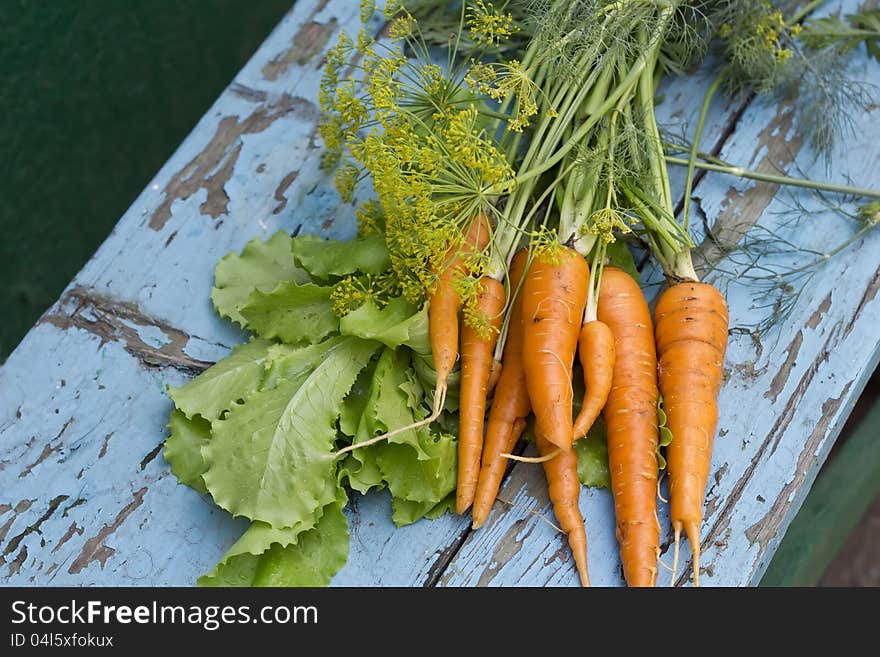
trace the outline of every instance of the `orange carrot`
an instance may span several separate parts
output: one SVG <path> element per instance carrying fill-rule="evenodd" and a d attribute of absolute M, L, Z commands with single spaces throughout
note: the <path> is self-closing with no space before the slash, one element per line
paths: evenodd
<path fill-rule="evenodd" d="M 536 417 L 536 432 L 561 449 L 570 450 L 573 440 L 572 401 L 572 366 L 586 303 L 589 268 L 584 258 L 575 251 L 563 245 L 557 259 L 550 260 L 537 257 L 533 260 L 522 287 L 523 365 L 529 397 Z"/>
<path fill-rule="evenodd" d="M 494 350 L 502 322 L 506 298 L 505 288 L 501 282 L 485 275 L 480 282 L 474 312 L 487 323 L 479 331 L 464 322 L 461 332 L 461 375 L 459 403 L 458 472 L 456 495 L 456 512 L 462 514 L 470 507 L 474 499 L 480 468 L 480 457 L 482 450 L 486 400 Z"/>
<path fill-rule="evenodd" d="M 457 278 L 468 274 L 466 262 L 467 257 L 484 249 L 489 243 L 491 236 L 491 220 L 487 215 L 480 213 L 470 224 L 461 244 L 450 249 L 434 290 L 429 297 L 429 334 L 437 377 L 435 400 L 435 411 L 439 409 L 437 397 L 445 394 L 448 377 L 458 357 L 459 337 L 458 314 L 462 301 L 454 286 Z"/>
<path fill-rule="evenodd" d="M 585 393 L 581 409 L 574 423 L 573 432 L 575 440 L 584 436 L 592 426 L 605 404 L 612 385 L 615 358 L 614 337 L 609 327 L 600 320 L 585 322 L 580 332 L 578 352 L 584 375 Z"/>
<path fill-rule="evenodd" d="M 566 533 L 582 586 L 590 586 L 587 565 L 587 541 L 583 517 L 579 508 L 579 496 L 581 487 L 577 470 L 577 453 L 573 450 L 559 451 L 557 447 L 540 434 L 536 432 L 536 444 L 541 454 L 545 456 L 556 451 L 556 456 L 543 462 L 550 500 L 553 504 L 554 512 L 561 529 Z"/>
<path fill-rule="evenodd" d="M 615 358 L 612 385 L 604 410 L 607 432 L 609 463 L 617 526 L 617 535 L 625 578 L 629 586 L 654 586 L 656 582 L 660 532 L 656 509 L 658 424 L 657 405 L 658 399 L 656 351 L 650 310 L 639 286 L 629 274 L 615 267 L 608 266 L 604 269 L 598 303 L 598 319 L 608 325 L 614 337 Z"/>
<path fill-rule="evenodd" d="M 507 465 L 507 459 L 500 455 L 512 450 L 525 426 L 525 418 L 531 412 L 522 361 L 523 328 L 521 311 L 523 295 L 517 294 L 510 310 L 508 334 L 503 352 L 501 372 L 496 387 L 488 419 L 480 472 L 472 512 L 473 522 L 472 526 L 475 530 L 484 524 L 495 500 Z M 511 263 L 509 275 L 511 292 L 517 290 L 528 260 L 528 251 L 524 249 L 517 252 Z"/>
<path fill-rule="evenodd" d="M 655 309 L 656 325 L 656 343 L 660 361 L 659 383 L 668 425 L 674 439 L 667 448 L 670 502 L 670 515 L 676 541 L 676 560 L 682 529 L 686 532 L 693 554 L 694 583 L 699 586 L 700 531 L 704 498 L 711 462 L 711 452 L 718 416 L 717 399 L 722 379 L 722 369 L 728 334 L 728 315 L 726 301 L 713 285 L 687 280 L 672 286 L 662 294 Z"/>

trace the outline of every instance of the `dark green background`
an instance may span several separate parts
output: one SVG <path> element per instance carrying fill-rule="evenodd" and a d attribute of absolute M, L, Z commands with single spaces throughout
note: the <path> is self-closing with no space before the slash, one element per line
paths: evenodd
<path fill-rule="evenodd" d="M 295 0 L 0 0 L 0 267 L 0 363 L 5 359 L 38 317 L 47 308 L 105 238 L 126 209 L 290 7 Z"/>

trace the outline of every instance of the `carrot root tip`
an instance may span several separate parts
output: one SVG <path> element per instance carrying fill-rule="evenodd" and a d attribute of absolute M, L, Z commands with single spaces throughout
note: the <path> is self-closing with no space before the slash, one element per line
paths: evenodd
<path fill-rule="evenodd" d="M 682 528 L 680 523 L 675 523 L 674 530 L 674 542 L 673 563 L 671 573 L 670 586 L 674 586 L 677 574 L 680 546 L 680 541 Z"/>
<path fill-rule="evenodd" d="M 520 462 L 538 464 L 547 462 L 558 456 L 561 451 L 561 447 L 556 449 L 544 455 L 536 457 L 529 457 L 521 456 L 505 452 L 500 453 L 500 456 L 507 459 Z"/>
<path fill-rule="evenodd" d="M 683 524 L 690 544 L 692 553 L 694 586 L 700 587 L 700 564 L 701 548 L 700 525 L 699 521 L 689 521 Z"/>

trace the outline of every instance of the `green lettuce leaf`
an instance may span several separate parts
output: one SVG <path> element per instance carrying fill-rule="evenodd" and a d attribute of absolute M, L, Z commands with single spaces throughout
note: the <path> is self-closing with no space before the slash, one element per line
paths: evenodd
<path fill-rule="evenodd" d="M 273 344 L 269 341 L 257 339 L 233 348 L 229 355 L 183 386 L 169 389 L 169 395 L 177 407 L 189 418 L 199 415 L 210 421 L 216 420 L 238 400 L 243 400 L 259 388 L 264 378 L 268 351 Z"/>
<path fill-rule="evenodd" d="M 428 403 L 433 404 L 433 391 L 436 385 L 437 377 L 432 358 L 415 353 L 412 358 L 412 365 L 419 382 L 426 391 L 430 391 Z M 458 410 L 460 385 L 460 368 L 456 367 L 449 375 L 447 381 L 447 390 L 444 409 L 453 412 Z"/>
<path fill-rule="evenodd" d="M 281 282 L 269 293 L 255 289 L 239 312 L 246 320 L 248 328 L 264 338 L 277 338 L 288 343 L 317 343 L 330 334 L 338 330 L 339 320 L 334 312 L 330 298 L 332 288 L 320 286 L 312 283 L 300 284 L 293 282 Z"/>
<path fill-rule="evenodd" d="M 392 498 L 392 519 L 396 526 L 400 527 L 411 524 L 423 518 L 430 519 L 435 519 L 454 508 L 455 502 L 455 496 L 453 492 L 438 503 L 429 502 L 425 503 L 411 501 L 398 498 Z"/>
<path fill-rule="evenodd" d="M 266 241 L 257 238 L 247 243 L 240 255 L 233 252 L 222 258 L 215 267 L 215 284 L 210 294 L 215 308 L 219 314 L 245 326 L 246 322 L 239 312 L 250 294 L 255 290 L 270 292 L 282 281 L 294 281 L 305 284 L 309 280 L 308 273 L 296 266 L 291 251 L 291 238 L 283 231 L 279 231 Z"/>
<path fill-rule="evenodd" d="M 268 389 L 276 387 L 281 379 L 286 380 L 299 387 L 305 379 L 323 360 L 328 352 L 334 350 L 348 339 L 337 335 L 317 344 L 301 346 L 296 346 L 284 344 L 275 344 L 269 348 L 266 361 L 267 369 L 261 389 Z"/>
<path fill-rule="evenodd" d="M 611 264 L 627 272 L 636 282 L 640 282 L 640 275 L 627 244 L 626 240 L 619 239 L 606 245 L 606 255 Z"/>
<path fill-rule="evenodd" d="M 313 528 L 299 532 L 292 530 L 272 530 L 262 523 L 254 523 L 211 572 L 199 578 L 198 585 L 207 587 L 228 586 L 263 587 L 290 587 L 327 586 L 332 578 L 346 563 L 349 549 L 349 537 L 347 520 L 342 510 L 346 501 L 342 493 L 338 498 L 324 508 L 321 518 Z"/>
<path fill-rule="evenodd" d="M 357 450 L 343 463 L 340 473 L 347 476 L 349 485 L 363 493 L 371 487 L 388 486 L 395 498 L 422 504 L 426 513 L 455 488 L 456 468 L 456 440 L 450 435 L 432 436 L 428 427 L 420 427 L 391 436 L 388 441 Z M 410 357 L 407 350 L 385 348 L 376 363 L 366 402 L 363 406 L 357 432 L 352 442 L 356 444 L 391 430 L 407 426 L 425 417 L 428 411 L 423 405 L 419 387 L 409 366 Z"/>
<path fill-rule="evenodd" d="M 610 472 L 608 462 L 607 437 L 607 429 L 602 415 L 600 415 L 586 436 L 577 440 L 574 445 L 578 460 L 578 475 L 581 483 L 587 486 L 610 488 Z"/>
<path fill-rule="evenodd" d="M 176 409 L 171 412 L 168 427 L 171 432 L 165 442 L 163 455 L 173 474 L 178 478 L 179 482 L 188 486 L 203 494 L 208 492 L 202 477 L 206 467 L 200 448 L 206 444 L 210 438 L 211 423 L 196 414 L 189 420 L 182 411 Z"/>
<path fill-rule="evenodd" d="M 412 304 L 399 296 L 389 300 L 388 305 L 381 309 L 370 301 L 365 302 L 361 307 L 349 313 L 340 320 L 339 329 L 341 334 L 376 340 L 391 348 L 395 348 L 407 343 L 414 338 L 420 342 L 422 339 L 421 328 L 426 322 L 427 311 L 425 307 L 420 311 Z"/>
<path fill-rule="evenodd" d="M 456 440 L 450 435 L 431 436 L 430 429 L 426 426 L 392 435 L 387 442 L 372 446 L 363 451 L 374 457 L 384 480 L 394 497 L 416 502 L 436 504 L 455 488 L 456 468 Z M 377 362 L 370 398 L 364 411 L 362 427 L 356 442 L 390 430 L 406 426 L 424 418 L 427 412 L 420 404 L 414 413 L 412 395 L 413 375 L 408 373 L 410 356 L 405 349 L 385 349 Z"/>
<path fill-rule="evenodd" d="M 588 486 L 610 488 L 610 472 L 608 462 L 607 437 L 607 429 L 602 413 L 596 419 L 593 425 L 585 436 L 575 441 L 574 446 L 578 459 L 578 475 L 581 483 Z M 578 362 L 573 368 L 573 414 L 575 418 L 580 411 L 584 394 L 583 370 Z"/>
<path fill-rule="evenodd" d="M 659 438 L 656 452 L 658 461 L 658 466 L 659 470 L 665 469 L 667 464 L 665 457 L 665 448 L 669 446 L 673 439 L 672 433 L 667 424 L 667 416 L 663 407 L 662 395 L 658 397 L 658 422 Z"/>
<path fill-rule="evenodd" d="M 383 237 L 376 235 L 359 237 L 349 241 L 326 240 L 314 235 L 304 234 L 292 239 L 292 253 L 296 261 L 314 277 L 326 280 L 332 277 L 341 277 L 358 271 L 371 274 L 381 274 L 390 267 L 390 256 Z"/>
<path fill-rule="evenodd" d="M 258 392 L 233 408 L 225 418 L 212 423 L 213 438 L 202 450 L 209 468 L 202 477 L 217 504 L 231 513 L 266 522 L 276 528 L 293 527 L 313 517 L 316 510 L 332 502 L 334 497 L 336 462 L 331 456 L 337 435 L 336 425 L 343 399 L 377 348 L 377 343 L 353 338 L 347 338 L 326 353 L 323 361 L 298 385 L 282 379 L 274 389 Z"/>
<path fill-rule="evenodd" d="M 362 448 L 347 455 L 339 467 L 338 474 L 339 485 L 346 485 L 363 494 L 373 489 L 381 490 L 385 486 L 382 472 L 376 460 L 373 448 Z"/>
<path fill-rule="evenodd" d="M 339 421 L 340 432 L 349 438 L 356 438 L 360 435 L 362 440 L 367 437 L 368 431 L 363 421 L 365 410 L 370 399 L 372 386 L 378 360 L 373 360 L 360 374 L 354 385 L 342 403 Z M 363 494 L 373 488 L 383 488 L 382 474 L 376 461 L 374 452 L 365 448 L 352 451 L 345 457 L 338 470 L 338 478 L 340 485 L 347 485 Z"/>
<path fill-rule="evenodd" d="M 425 456 L 420 458 L 414 447 L 410 445 L 389 444 L 381 445 L 376 458 L 389 489 L 394 497 L 416 502 L 436 504 L 455 488 L 457 463 L 457 441 L 452 435 L 442 434 L 434 438 L 420 434 L 418 448 Z"/>

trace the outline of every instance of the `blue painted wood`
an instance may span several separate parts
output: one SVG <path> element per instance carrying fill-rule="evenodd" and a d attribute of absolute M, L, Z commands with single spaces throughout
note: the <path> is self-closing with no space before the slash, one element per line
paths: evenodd
<path fill-rule="evenodd" d="M 121 219 L 116 229 L 0 370 L 0 581 L 4 584 L 188 585 L 214 564 L 242 531 L 242 524 L 215 508 L 210 500 L 175 482 L 160 454 L 170 407 L 164 386 L 179 385 L 244 338 L 243 333 L 214 315 L 209 298 L 214 263 L 252 238 L 294 228 L 342 238 L 354 235 L 353 206 L 340 204 L 331 182 L 319 172 L 320 146 L 315 134 L 318 63 L 340 28 L 356 29 L 358 6 L 339 0 L 300 0 Z M 706 500 L 705 582 L 732 585 L 756 583 L 877 359 L 880 240 L 871 235 L 819 272 L 791 318 L 773 335 L 756 342 L 746 335 L 732 335 L 713 466 L 714 481 Z M 382 494 L 357 497 L 348 510 L 352 532 L 350 561 L 334 580 L 334 585 L 574 585 L 576 578 L 561 536 L 535 513 L 553 520 L 540 467 L 517 464 L 486 527 L 470 533 L 467 520 L 450 515 L 398 530 L 392 526 L 388 499 Z M 797 140 L 785 107 L 751 105 L 730 132 L 741 107 L 719 98 L 713 104 L 702 147 L 722 147 L 722 156 L 758 168 L 794 162 L 819 178 L 826 175 Z M 773 213 L 786 199 L 774 189 L 709 174 L 694 190 L 707 216 L 724 225 L 739 220 L 773 227 L 783 220 Z M 595 584 L 621 584 L 609 493 L 583 490 L 581 500 L 589 534 L 591 574 Z M 877 123 L 869 112 L 856 119 L 863 136 L 842 145 L 839 159 L 861 185 L 880 184 Z M 670 82 L 659 110 L 661 122 L 693 125 L 708 78 L 700 75 Z M 823 247 L 832 231 L 849 230 L 831 215 L 815 215 L 800 225 L 797 239 Z M 744 289 L 730 288 L 732 323 L 747 323 L 756 317 Z M 877 64 L 859 60 L 865 79 L 880 80 Z M 681 171 L 672 175 L 680 196 Z M 836 288 L 845 274 L 847 290 Z"/>

